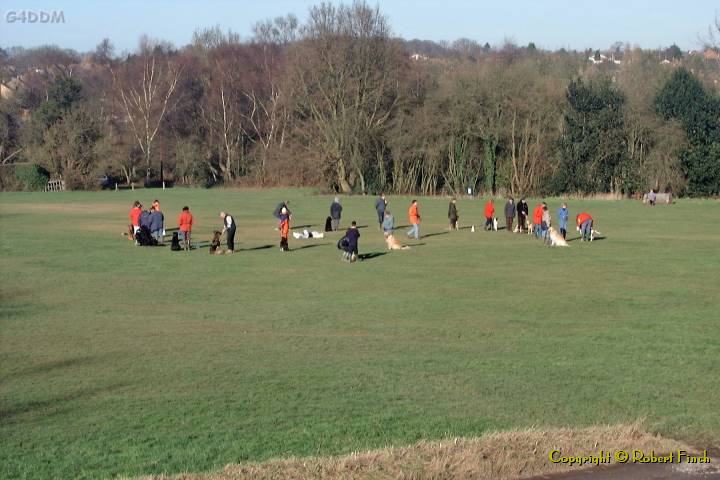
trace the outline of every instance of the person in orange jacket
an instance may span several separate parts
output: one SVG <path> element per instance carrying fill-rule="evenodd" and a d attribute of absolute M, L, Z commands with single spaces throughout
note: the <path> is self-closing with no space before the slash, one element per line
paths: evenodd
<path fill-rule="evenodd" d="M 142 206 L 140 202 L 136 200 L 133 204 L 131 211 L 129 213 L 129 218 L 131 222 L 131 228 L 129 234 L 129 240 L 134 240 L 136 234 L 140 228 L 140 216 L 142 213 Z"/>
<path fill-rule="evenodd" d="M 486 220 L 485 227 L 486 230 L 492 230 L 493 228 L 494 212 L 495 214 L 494 202 L 491 197 L 485 205 L 484 212 Z"/>
<path fill-rule="evenodd" d="M 414 237 L 417 241 L 419 238 L 419 229 L 420 217 L 417 200 L 413 199 L 410 207 L 408 211 L 409 221 L 411 225 L 410 229 L 407 233 L 408 237 Z"/>
<path fill-rule="evenodd" d="M 581 241 L 590 241 L 592 236 L 593 218 L 589 213 L 583 212 L 576 216 L 576 228 L 581 234 Z"/>
<path fill-rule="evenodd" d="M 288 237 L 290 228 L 290 215 L 288 210 L 286 207 L 282 207 L 280 211 L 279 222 L 280 220 L 280 227 L 279 227 L 281 238 L 280 243 L 280 247 L 281 251 L 289 251 L 288 241 Z"/>
<path fill-rule="evenodd" d="M 533 232 L 535 237 L 539 238 L 541 234 L 542 221 L 544 210 L 544 203 L 540 203 L 534 208 L 533 213 L 533 221 L 532 219 L 533 227 Z"/>
<path fill-rule="evenodd" d="M 189 210 L 189 206 L 184 206 L 180 215 L 178 219 L 178 223 L 180 234 L 181 234 L 185 250 L 189 251 L 191 244 L 191 234 L 193 222 L 193 217 Z"/>

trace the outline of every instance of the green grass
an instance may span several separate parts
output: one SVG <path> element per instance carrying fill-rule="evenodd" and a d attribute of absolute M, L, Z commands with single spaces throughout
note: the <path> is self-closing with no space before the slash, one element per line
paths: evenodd
<path fill-rule="evenodd" d="M 720 315 L 718 202 L 682 200 L 671 206 L 646 207 L 637 202 L 570 201 L 571 215 L 587 209 L 607 238 L 587 245 L 573 240 L 569 249 L 551 249 L 525 236 L 470 230 L 446 233 L 446 199 L 421 199 L 422 234 L 432 234 L 410 251 L 388 253 L 356 264 L 340 262 L 336 235 L 317 241 L 291 241 L 292 252 L 281 254 L 271 212 L 280 199 L 290 198 L 296 224 L 322 226 L 331 198 L 304 191 L 174 190 L 0 195 L 0 478 L 94 478 L 167 472 L 210 471 L 229 463 L 296 455 L 332 454 L 524 426 L 583 426 L 645 419 L 651 430 L 706 446 L 720 444 Z M 136 197 L 148 203 L 159 196 L 169 224 L 173 224 L 182 205 L 189 204 L 196 218 L 195 240 L 207 240 L 222 208 L 236 215 L 239 248 L 273 247 L 242 251 L 233 256 L 209 256 L 206 251 L 172 252 L 167 248 L 137 248 L 122 237 L 130 204 Z M 344 223 L 355 218 L 361 226 L 360 253 L 385 252 L 370 197 L 344 198 Z M 482 201 L 460 200 L 461 225 L 481 224 Z M 390 197 L 390 207 L 404 226 L 409 198 Z M 549 201 L 553 216 L 560 201 Z"/>

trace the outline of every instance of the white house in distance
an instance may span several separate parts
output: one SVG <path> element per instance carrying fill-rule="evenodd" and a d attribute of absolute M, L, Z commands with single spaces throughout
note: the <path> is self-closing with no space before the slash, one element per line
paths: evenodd
<path fill-rule="evenodd" d="M 428 56 L 420 53 L 414 53 L 410 55 L 410 59 L 414 61 L 423 61 L 428 60 Z"/>

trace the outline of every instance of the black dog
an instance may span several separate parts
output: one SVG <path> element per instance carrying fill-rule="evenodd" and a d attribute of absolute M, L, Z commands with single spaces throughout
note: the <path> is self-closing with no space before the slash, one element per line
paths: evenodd
<path fill-rule="evenodd" d="M 181 249 L 178 232 L 173 232 L 172 238 L 171 241 L 171 250 L 174 251 L 180 251 Z"/>

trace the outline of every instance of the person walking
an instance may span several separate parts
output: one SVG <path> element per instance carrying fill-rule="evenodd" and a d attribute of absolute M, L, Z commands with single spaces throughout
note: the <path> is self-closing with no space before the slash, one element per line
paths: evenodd
<path fill-rule="evenodd" d="M 345 235 L 348 240 L 348 246 L 347 250 L 348 258 L 350 262 L 355 262 L 358 258 L 359 253 L 358 250 L 358 242 L 360 235 L 356 222 L 352 220 L 351 226 L 347 231 Z"/>
<path fill-rule="evenodd" d="M 384 192 L 381 192 L 380 196 L 376 199 L 375 206 L 376 212 L 378 216 L 378 222 L 381 227 L 384 219 L 384 213 L 387 207 L 388 203 Z"/>
<path fill-rule="evenodd" d="M 566 239 L 567 231 L 567 227 L 569 216 L 569 212 L 566 203 L 563 203 L 559 209 L 557 213 L 559 229 L 563 239 Z"/>
<path fill-rule="evenodd" d="M 340 203 L 339 197 L 336 196 L 333 202 L 330 207 L 331 227 L 331 231 L 337 231 L 339 228 L 340 220 L 343 207 Z"/>
<path fill-rule="evenodd" d="M 581 234 L 581 241 L 590 241 L 592 237 L 593 217 L 589 213 L 583 212 L 576 216 L 576 228 Z"/>
<path fill-rule="evenodd" d="M 150 230 L 152 235 L 156 240 L 158 244 L 162 244 L 164 236 L 164 216 L 160 210 L 154 204 L 151 208 L 149 220 L 150 224 Z"/>
<path fill-rule="evenodd" d="M 420 235 L 419 232 L 419 226 L 421 217 L 419 213 L 418 204 L 417 200 L 413 199 L 409 208 L 408 213 L 409 221 L 411 225 L 410 229 L 407 233 L 408 237 L 414 237 L 417 241 Z"/>
<path fill-rule="evenodd" d="M 191 247 L 191 234 L 193 223 L 193 217 L 189 210 L 189 206 L 184 206 L 180 215 L 178 219 L 178 224 L 180 233 L 182 237 L 184 249 L 187 251 L 189 251 Z"/>
<path fill-rule="evenodd" d="M 513 223 L 516 211 L 516 206 L 513 197 L 509 197 L 504 209 L 505 213 L 506 223 L 506 228 L 507 232 L 512 233 L 513 227 Z"/>
<path fill-rule="evenodd" d="M 229 214 L 225 212 L 221 212 L 220 217 L 223 223 L 223 228 L 221 234 L 226 234 L 226 241 L 227 245 L 228 253 L 234 253 L 234 240 L 236 232 L 236 225 L 233 217 Z"/>
<path fill-rule="evenodd" d="M 518 222 L 519 233 L 524 233 L 526 229 L 527 218 L 529 213 L 529 207 L 523 196 L 517 205 L 516 210 L 517 210 Z"/>
<path fill-rule="evenodd" d="M 450 201 L 448 210 L 449 226 L 449 230 L 458 230 L 458 213 L 456 203 L 456 198 L 452 197 Z"/>
<path fill-rule="evenodd" d="M 394 224 L 394 218 L 389 210 L 386 209 L 384 213 L 384 219 L 382 225 L 383 233 L 385 237 L 387 237 L 394 234 L 395 225 Z"/>
<path fill-rule="evenodd" d="M 494 202 L 491 197 L 485 205 L 484 212 L 486 221 L 485 224 L 485 230 L 493 230 L 493 222 L 495 210 L 494 206 Z"/>

